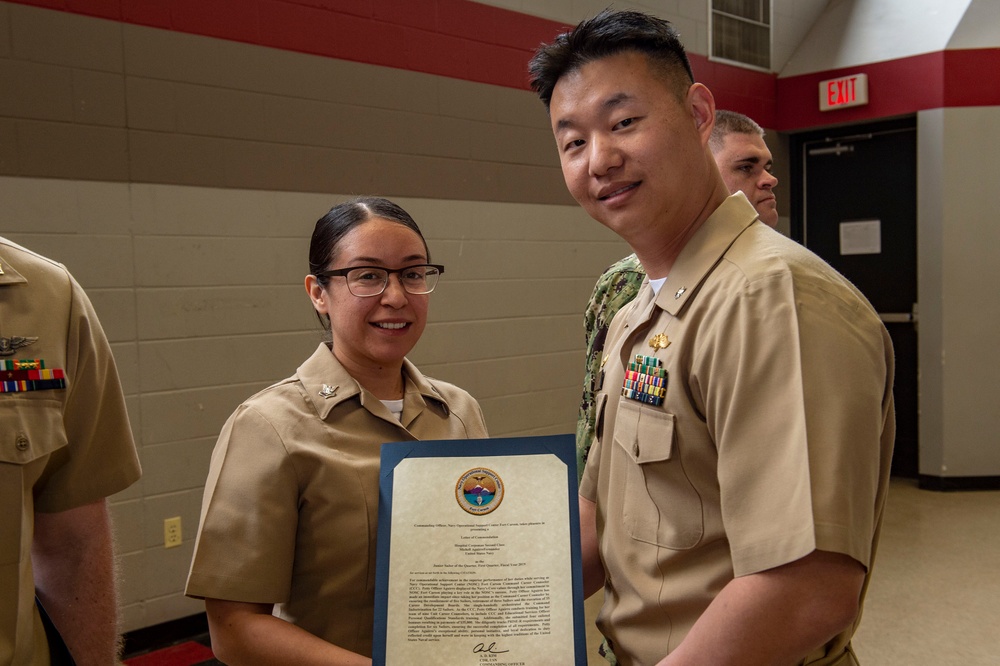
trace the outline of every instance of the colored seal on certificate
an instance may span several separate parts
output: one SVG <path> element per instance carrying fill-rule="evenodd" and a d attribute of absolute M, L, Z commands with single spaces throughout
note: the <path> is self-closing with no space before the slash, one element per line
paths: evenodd
<path fill-rule="evenodd" d="M 495 510 L 501 503 L 504 493 L 504 484 L 498 475 L 492 470 L 485 468 L 475 468 L 463 473 L 456 485 L 456 498 L 459 505 L 466 512 L 475 515 L 486 515 Z"/>

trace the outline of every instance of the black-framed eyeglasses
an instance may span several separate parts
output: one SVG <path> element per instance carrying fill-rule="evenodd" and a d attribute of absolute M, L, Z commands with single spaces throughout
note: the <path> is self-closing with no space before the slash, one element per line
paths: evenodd
<path fill-rule="evenodd" d="M 434 290 L 440 276 L 444 271 L 444 265 L 420 264 L 397 269 L 388 269 L 381 267 L 365 266 L 328 270 L 315 273 L 316 277 L 344 277 L 350 292 L 356 297 L 373 297 L 382 294 L 387 287 L 389 275 L 396 274 L 402 286 L 407 293 L 415 295 L 429 294 Z"/>

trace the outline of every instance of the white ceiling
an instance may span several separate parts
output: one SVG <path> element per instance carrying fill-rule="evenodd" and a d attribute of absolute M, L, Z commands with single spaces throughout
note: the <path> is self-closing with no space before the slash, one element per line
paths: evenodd
<path fill-rule="evenodd" d="M 791 76 L 835 69 L 941 51 L 954 45 L 952 38 L 959 26 L 964 26 L 957 38 L 963 43 L 986 40 L 984 31 L 1000 37 L 1000 31 L 996 19 L 1000 14 L 997 0 L 879 0 L 831 0 L 826 10 L 816 21 L 780 70 L 781 76 Z M 971 19 L 962 20 L 968 10 Z M 970 2 L 976 10 L 970 12 Z"/>

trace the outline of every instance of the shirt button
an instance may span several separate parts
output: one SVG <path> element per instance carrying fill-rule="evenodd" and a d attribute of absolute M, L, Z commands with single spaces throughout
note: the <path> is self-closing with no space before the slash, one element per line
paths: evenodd
<path fill-rule="evenodd" d="M 15 444 L 16 448 L 20 451 L 26 451 L 29 447 L 29 441 L 26 435 L 19 433 L 16 439 Z"/>

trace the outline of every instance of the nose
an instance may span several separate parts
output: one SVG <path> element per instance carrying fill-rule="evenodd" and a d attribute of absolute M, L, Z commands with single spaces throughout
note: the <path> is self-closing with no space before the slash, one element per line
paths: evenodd
<path fill-rule="evenodd" d="M 589 169 L 590 175 L 597 177 L 603 176 L 618 167 L 622 166 L 622 155 L 614 141 L 609 137 L 598 136 L 591 139 L 589 146 Z"/>
<path fill-rule="evenodd" d="M 778 179 L 771 173 L 767 171 L 763 171 L 758 186 L 761 189 L 769 190 L 775 187 L 778 183 Z"/>
<path fill-rule="evenodd" d="M 380 296 L 382 304 L 398 309 L 406 305 L 408 301 L 408 294 L 405 290 L 402 284 L 402 279 L 399 273 L 392 273 L 388 276 L 388 280 L 384 290 Z"/>

